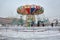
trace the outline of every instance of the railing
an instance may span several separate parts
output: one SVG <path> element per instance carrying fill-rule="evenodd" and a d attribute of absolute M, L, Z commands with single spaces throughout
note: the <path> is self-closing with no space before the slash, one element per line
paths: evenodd
<path fill-rule="evenodd" d="M 18 27 L 0 27 L 0 32 L 2 30 L 7 32 L 9 30 L 20 32 L 40 32 L 50 30 L 56 31 L 56 30 L 60 31 L 60 27 L 59 26 L 57 27 L 22 27 L 16 26 Z"/>

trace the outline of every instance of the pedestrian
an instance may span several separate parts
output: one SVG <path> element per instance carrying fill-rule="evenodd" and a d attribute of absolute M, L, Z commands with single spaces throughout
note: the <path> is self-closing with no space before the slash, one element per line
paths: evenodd
<path fill-rule="evenodd" d="M 55 25 L 56 27 L 58 23 L 58 20 L 56 20 Z"/>
<path fill-rule="evenodd" d="M 43 22 L 42 24 L 43 28 L 45 26 Z"/>
<path fill-rule="evenodd" d="M 40 22 L 38 20 L 37 25 L 38 26 L 40 26 Z"/>
<path fill-rule="evenodd" d="M 52 28 L 53 27 L 53 23 L 51 23 Z"/>

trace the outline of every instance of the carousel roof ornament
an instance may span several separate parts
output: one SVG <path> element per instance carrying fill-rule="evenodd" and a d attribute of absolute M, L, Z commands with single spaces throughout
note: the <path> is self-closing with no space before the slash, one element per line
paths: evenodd
<path fill-rule="evenodd" d="M 35 15 L 42 14 L 44 11 L 43 7 L 36 5 L 26 5 L 18 7 L 17 12 L 18 14 L 27 15 Z"/>

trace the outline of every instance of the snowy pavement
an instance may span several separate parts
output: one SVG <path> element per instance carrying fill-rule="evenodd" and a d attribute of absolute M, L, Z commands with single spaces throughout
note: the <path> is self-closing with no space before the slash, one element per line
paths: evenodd
<path fill-rule="evenodd" d="M 52 40 L 55 39 L 55 40 L 59 40 L 60 39 L 60 33 L 59 30 L 53 30 L 53 29 L 56 29 L 57 27 L 51 28 L 51 30 L 49 29 L 49 30 L 45 30 L 46 28 L 44 28 L 42 29 L 43 31 L 40 32 L 34 32 L 37 30 L 33 31 L 33 32 L 20 32 L 21 31 L 9 30 L 9 29 L 7 31 L 4 29 L 4 30 L 0 30 L 0 34 L 1 36 L 0 36 L 0 40 L 2 36 L 2 39 L 6 39 L 6 40 L 13 40 L 14 39 L 14 40 L 28 40 L 29 39 L 29 40 Z M 47 29 L 48 29 L 48 28 Z"/>

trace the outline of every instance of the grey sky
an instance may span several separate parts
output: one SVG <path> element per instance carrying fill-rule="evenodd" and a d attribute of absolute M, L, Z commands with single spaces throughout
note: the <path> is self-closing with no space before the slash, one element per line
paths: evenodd
<path fill-rule="evenodd" d="M 17 8 L 22 5 L 31 4 L 36 4 L 42 6 L 44 9 L 44 15 L 47 17 L 60 17 L 60 0 L 0 0 L 0 17 L 17 17 L 18 19 L 19 16 L 16 11 Z"/>

